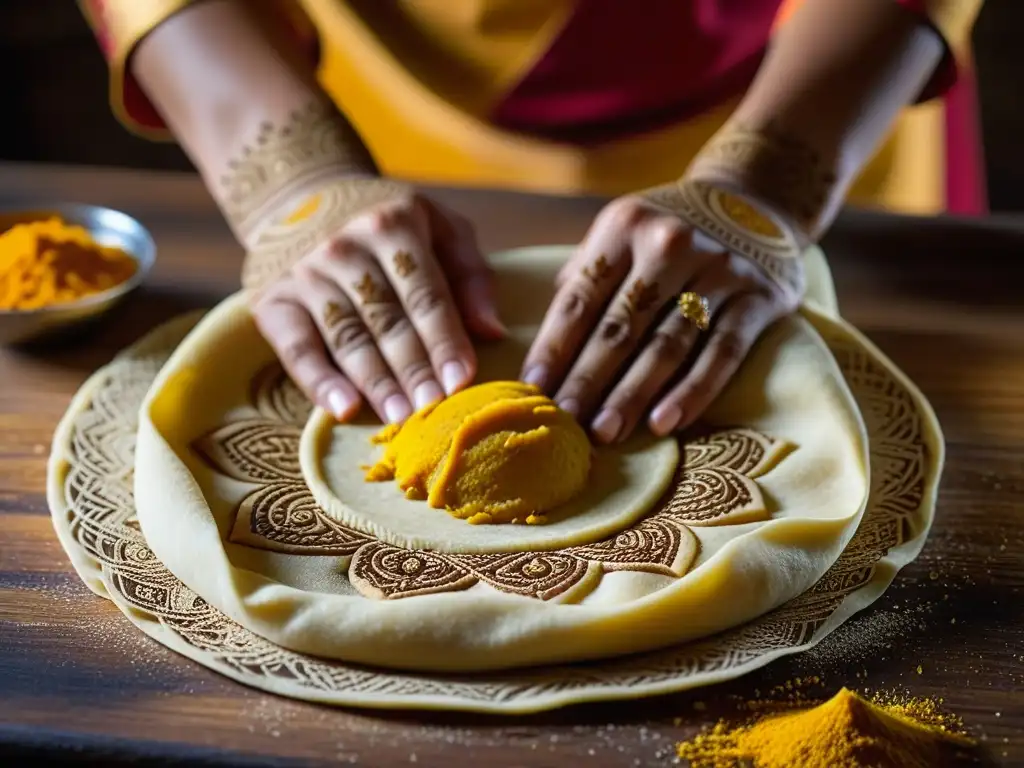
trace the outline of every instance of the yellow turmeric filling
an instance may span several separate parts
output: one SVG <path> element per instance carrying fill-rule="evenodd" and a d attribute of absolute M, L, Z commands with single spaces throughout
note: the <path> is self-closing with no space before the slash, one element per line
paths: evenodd
<path fill-rule="evenodd" d="M 590 469 L 591 447 L 588 437 L 575 419 L 532 385 L 503 381 L 476 385 L 417 412 L 401 426 L 387 426 L 373 440 L 386 445 L 382 458 L 365 474 L 368 482 L 395 480 L 408 499 L 425 500 L 431 508 L 446 509 L 451 514 L 472 524 L 499 523 L 539 524 L 546 521 L 544 514 L 569 501 L 584 489 Z"/>
<path fill-rule="evenodd" d="M 109 289 L 131 278 L 137 270 L 136 261 L 120 249 L 98 245 L 85 228 L 66 224 L 57 217 L 46 220 L 19 224 L 0 235 L 0 310 L 31 310 L 77 300 Z"/>

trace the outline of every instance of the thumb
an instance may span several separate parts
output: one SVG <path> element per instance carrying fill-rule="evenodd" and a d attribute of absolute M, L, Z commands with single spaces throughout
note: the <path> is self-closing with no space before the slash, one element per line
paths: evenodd
<path fill-rule="evenodd" d="M 431 233 L 435 253 L 448 280 L 454 299 L 468 330 L 472 335 L 489 340 L 501 339 L 507 335 L 507 330 L 500 318 L 497 306 L 494 275 L 479 247 L 472 226 L 460 217 L 432 202 L 428 207 L 431 212 Z"/>

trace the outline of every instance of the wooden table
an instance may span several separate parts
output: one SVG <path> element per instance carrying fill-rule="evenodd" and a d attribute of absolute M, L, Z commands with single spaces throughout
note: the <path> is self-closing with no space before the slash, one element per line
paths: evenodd
<path fill-rule="evenodd" d="M 948 459 L 935 526 L 925 551 L 876 605 L 840 630 L 813 654 L 780 662 L 726 687 L 635 703 L 580 707 L 523 719 L 334 710 L 272 697 L 237 685 L 166 650 L 134 631 L 111 604 L 89 593 L 73 572 L 52 531 L 44 494 L 45 464 L 52 431 L 79 384 L 118 350 L 160 322 L 189 308 L 210 305 L 236 288 L 241 253 L 195 177 L 0 165 L 0 205 L 76 200 L 108 205 L 135 214 L 152 229 L 159 246 L 158 264 L 144 291 L 87 339 L 73 346 L 33 353 L 0 351 L 0 755 L 18 766 L 43 757 L 113 766 L 144 759 L 152 765 L 308 765 L 312 764 L 558 766 L 580 760 L 596 766 L 670 766 L 674 744 L 735 705 L 732 700 L 800 676 L 821 675 L 829 693 L 844 685 L 861 689 L 907 688 L 912 694 L 941 696 L 983 742 L 986 764 L 1009 766 L 1024 764 L 1024 221 L 911 220 L 865 213 L 845 213 L 827 241 L 843 311 L 915 380 L 934 404 L 948 438 Z M 477 222 L 485 248 L 577 241 L 601 202 L 500 193 L 441 190 L 438 196 Z"/>

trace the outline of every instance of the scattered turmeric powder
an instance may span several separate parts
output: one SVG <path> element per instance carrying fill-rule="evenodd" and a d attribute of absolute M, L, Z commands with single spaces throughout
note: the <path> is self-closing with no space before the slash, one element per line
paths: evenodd
<path fill-rule="evenodd" d="M 77 300 L 109 289 L 130 279 L 137 271 L 137 262 L 121 249 L 98 244 L 84 227 L 68 224 L 56 217 L 49 219 L 18 224 L 0 235 L 0 310 L 32 310 Z"/>
<path fill-rule="evenodd" d="M 932 768 L 941 765 L 958 748 L 970 747 L 974 743 L 964 732 L 962 723 L 958 718 L 942 712 L 935 701 L 929 699 L 889 698 L 877 695 L 870 702 L 844 687 L 831 699 L 813 708 L 770 715 L 740 726 L 731 726 L 722 720 L 709 731 L 679 745 L 677 754 L 693 768 L 736 768 L 743 766 L 766 768 Z"/>

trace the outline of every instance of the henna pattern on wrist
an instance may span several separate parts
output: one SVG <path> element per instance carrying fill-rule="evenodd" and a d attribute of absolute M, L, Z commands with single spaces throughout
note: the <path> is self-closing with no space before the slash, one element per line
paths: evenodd
<path fill-rule="evenodd" d="M 780 215 L 808 239 L 819 230 L 822 217 L 828 206 L 838 180 L 834 167 L 817 149 L 772 122 L 757 131 L 736 123 L 726 127 L 712 138 L 694 161 L 687 175 L 690 179 L 731 183 Z"/>
<path fill-rule="evenodd" d="M 297 192 L 323 178 L 354 174 L 376 175 L 375 164 L 358 135 L 331 103 L 317 100 L 302 108 L 296 109 L 279 125 L 269 121 L 262 123 L 253 142 L 243 147 L 238 156 L 231 160 L 220 179 L 220 198 L 223 211 L 237 233 L 244 238 L 249 238 L 267 212 L 284 203 Z"/>
<path fill-rule="evenodd" d="M 727 206 L 731 203 L 734 211 L 741 205 L 757 213 L 757 208 L 736 194 L 704 182 L 682 180 L 641 192 L 642 197 L 678 216 L 695 228 L 705 233 L 731 251 L 756 263 L 777 283 L 791 295 L 802 296 L 806 282 L 801 255 L 804 249 L 793 233 L 769 219 L 765 219 L 774 229 L 760 222 L 757 228 L 742 225 L 726 215 Z"/>
<path fill-rule="evenodd" d="M 337 180 L 302 199 L 283 214 L 259 230 L 247 255 L 243 268 L 242 282 L 246 289 L 258 292 L 289 270 L 298 261 L 336 236 L 348 221 L 372 206 L 409 197 L 413 192 L 408 185 L 379 178 Z"/>
<path fill-rule="evenodd" d="M 682 179 L 643 191 L 639 194 L 649 202 L 668 209 L 730 250 L 759 264 L 775 282 L 791 295 L 802 296 L 807 285 L 801 256 L 816 237 L 835 191 L 838 179 L 833 167 L 812 147 L 771 124 L 759 132 L 734 122 L 722 129 L 697 156 Z"/>
<path fill-rule="evenodd" d="M 801 256 L 819 230 L 837 183 L 837 178 L 830 165 L 812 148 L 771 125 L 761 132 L 734 124 L 725 128 L 711 140 L 694 161 L 684 178 L 640 193 L 648 201 L 671 211 L 733 252 L 751 259 L 791 295 L 802 296 L 806 282 Z"/>

